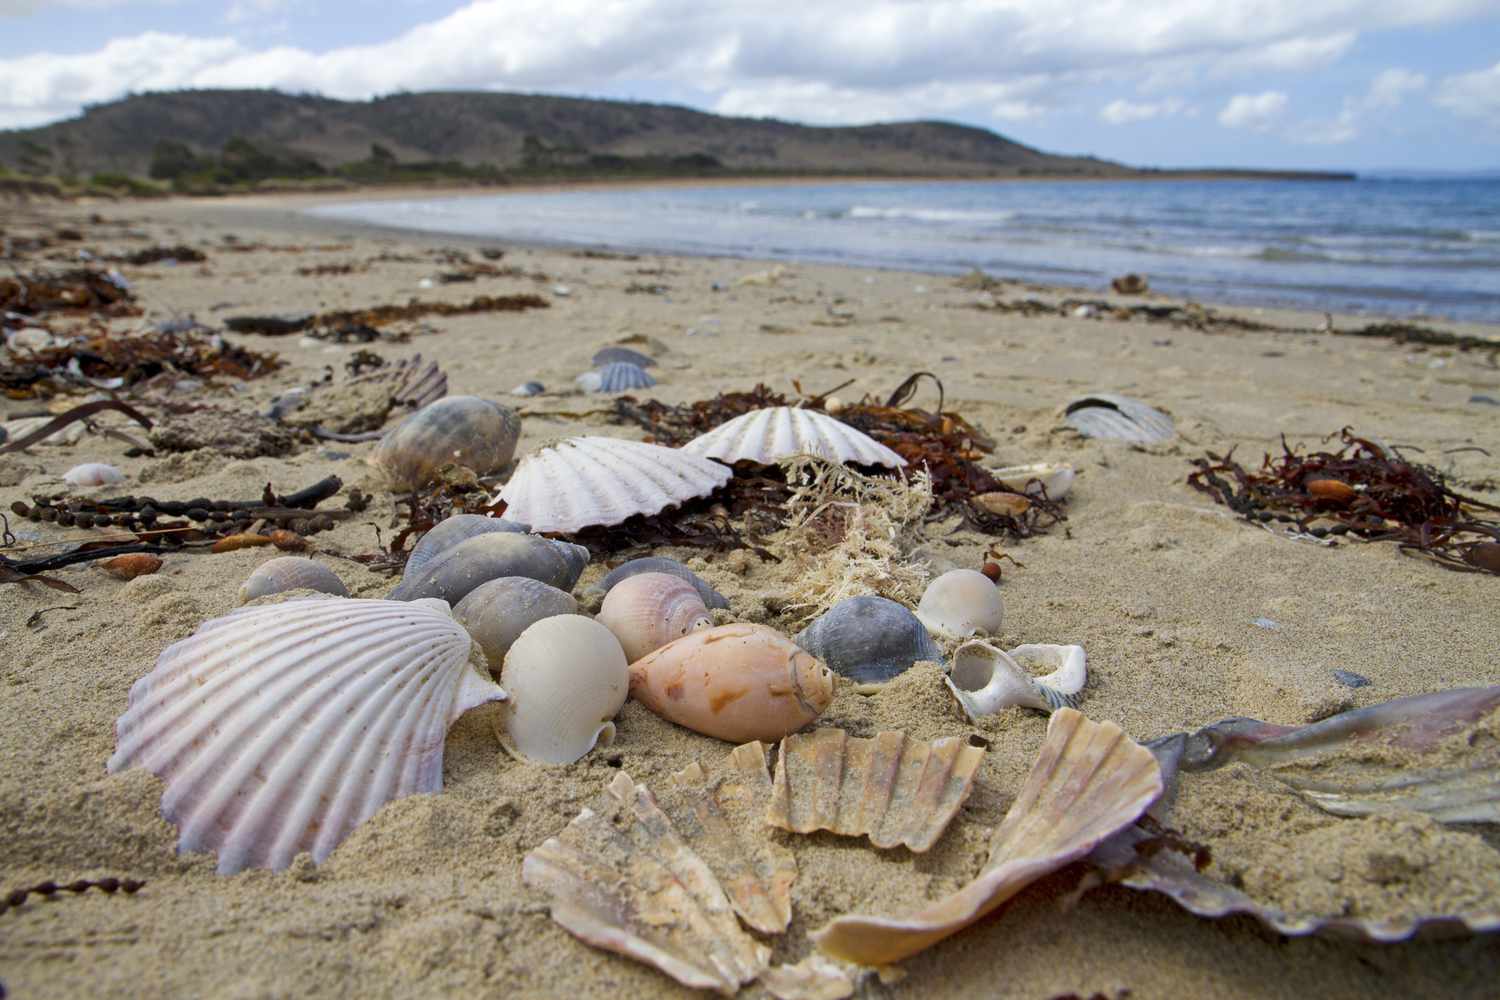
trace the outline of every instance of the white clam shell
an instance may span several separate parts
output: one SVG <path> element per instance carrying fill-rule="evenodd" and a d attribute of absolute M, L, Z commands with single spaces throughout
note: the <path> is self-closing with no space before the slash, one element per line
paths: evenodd
<path fill-rule="evenodd" d="M 454 618 L 465 628 L 484 654 L 493 672 L 499 670 L 509 649 L 526 629 L 544 618 L 578 612 L 577 602 L 571 595 L 551 585 L 525 577 L 503 577 L 486 582 L 468 593 L 454 608 Z"/>
<path fill-rule="evenodd" d="M 613 719 L 624 703 L 630 685 L 626 656 L 617 639 L 603 624 L 576 614 L 544 618 L 527 628 L 513 644 L 505 657 L 500 680 L 511 698 L 504 720 L 503 740 L 523 756 L 546 763 L 567 764 L 579 760 L 597 745 L 609 745 L 614 735 Z"/>
<path fill-rule="evenodd" d="M 161 812 L 180 828 L 179 851 L 217 851 L 219 872 L 228 874 L 250 867 L 285 868 L 302 851 L 320 863 L 352 830 L 393 798 L 441 789 L 444 736 L 450 724 L 471 707 L 505 698 L 505 691 L 470 666 L 471 640 L 438 600 L 406 603 L 328 598 L 242 609 L 202 624 L 194 635 L 164 650 L 154 669 L 131 686 L 129 707 L 116 723 L 118 746 L 106 765 L 111 772 L 142 766 L 166 780 Z"/>
<path fill-rule="evenodd" d="M 239 590 L 239 601 L 243 604 L 262 597 L 299 589 L 308 589 L 339 597 L 348 597 L 348 590 L 336 574 L 326 566 L 307 557 L 295 556 L 284 556 L 268 560 L 251 573 Z"/>
<path fill-rule="evenodd" d="M 967 569 L 953 569 L 939 576 L 927 586 L 915 614 L 932 635 L 952 639 L 965 639 L 977 632 L 998 633 L 1003 623 L 1004 613 L 1003 603 L 998 587 L 982 573 Z"/>
<path fill-rule="evenodd" d="M 1071 465 L 1042 462 L 988 470 L 994 478 L 1009 489 L 1031 496 L 1040 496 L 1044 490 L 1049 500 L 1059 500 L 1068 495 L 1076 477 L 1075 471 Z"/>
<path fill-rule="evenodd" d="M 722 464 L 673 449 L 627 440 L 598 437 L 578 437 L 527 455 L 494 500 L 508 503 L 503 518 L 531 524 L 534 531 L 570 533 L 589 526 L 618 524 L 637 514 L 654 514 L 666 508 L 707 495 L 731 479 L 732 471 Z"/>
<path fill-rule="evenodd" d="M 957 649 L 946 672 L 945 683 L 971 721 L 1016 705 L 1049 712 L 1065 707 L 1078 708 L 1079 694 L 1087 683 L 1086 655 L 1083 647 L 1075 645 L 1030 644 L 1018 646 L 1008 653 L 982 640 L 970 640 Z M 1050 673 L 1037 678 L 1027 671 L 1026 667 L 1053 668 Z"/>
<path fill-rule="evenodd" d="M 450 462 L 468 467 L 481 476 L 497 471 L 512 460 L 521 431 L 520 417 L 508 407 L 473 396 L 450 396 L 438 400 L 409 415 L 382 437 L 369 461 L 382 470 L 394 490 L 415 491 L 433 480 L 439 468 Z"/>
<path fill-rule="evenodd" d="M 769 464 L 799 455 L 812 455 L 836 462 L 899 468 L 907 463 L 901 456 L 862 432 L 826 414 L 794 407 L 773 407 L 746 413 L 688 442 L 682 450 L 690 454 L 719 459 L 730 464 L 740 461 Z"/>
<path fill-rule="evenodd" d="M 102 463 L 83 463 L 68 470 L 63 477 L 64 481 L 74 486 L 98 486 L 118 483 L 125 480 L 125 474 L 116 467 Z"/>
<path fill-rule="evenodd" d="M 1140 444 L 1163 443 L 1175 437 L 1175 424 L 1169 416 L 1134 398 L 1108 393 L 1093 393 L 1073 400 L 1064 407 L 1065 421 L 1085 437 L 1119 440 Z"/>
<path fill-rule="evenodd" d="M 627 578 L 616 585 L 606 594 L 597 619 L 618 638 L 630 663 L 653 651 L 687 634 L 713 625 L 706 606 L 695 587 L 689 582 L 665 573 L 644 573 Z"/>

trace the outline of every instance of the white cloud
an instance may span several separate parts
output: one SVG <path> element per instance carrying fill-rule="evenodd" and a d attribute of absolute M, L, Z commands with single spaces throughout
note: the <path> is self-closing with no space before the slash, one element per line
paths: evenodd
<path fill-rule="evenodd" d="M 818 124 L 868 123 L 955 113 L 965 109 L 979 110 L 998 120 L 1017 121 L 1036 117 L 1046 112 L 1046 104 L 1030 99 L 1048 83 L 1041 77 L 1003 83 L 927 84 L 876 91 L 789 79 L 747 87 L 731 87 L 718 98 L 712 109 L 721 114 L 782 118 Z"/>
<path fill-rule="evenodd" d="M 1447 77 L 1440 83 L 1433 102 L 1458 116 L 1480 120 L 1500 130 L 1500 61 L 1488 69 Z"/>
<path fill-rule="evenodd" d="M 1392 68 L 1382 72 L 1374 79 L 1364 100 L 1364 106 L 1369 109 L 1398 107 L 1407 94 L 1424 89 L 1427 85 L 1427 78 L 1423 74 L 1400 68 Z"/>
<path fill-rule="evenodd" d="M 1244 128 L 1259 132 L 1269 131 L 1284 111 L 1288 102 L 1286 94 L 1278 91 L 1268 91 L 1258 94 L 1240 94 L 1232 97 L 1218 115 L 1220 125 L 1231 128 Z"/>
<path fill-rule="evenodd" d="M 1133 102 L 1122 99 L 1113 100 L 1098 112 L 1100 119 L 1112 125 L 1124 125 L 1156 118 L 1173 116 L 1183 113 L 1188 106 L 1184 100 L 1175 97 L 1156 102 Z"/>
<path fill-rule="evenodd" d="M 1399 67 L 1385 70 L 1375 77 L 1364 95 L 1344 98 L 1340 114 L 1331 120 L 1306 122 L 1289 131 L 1286 137 L 1296 142 L 1315 145 L 1335 145 L 1345 143 L 1357 138 L 1370 120 L 1382 117 L 1376 113 L 1393 110 L 1400 106 L 1407 95 L 1427 88 L 1427 78 L 1422 74 Z"/>
<path fill-rule="evenodd" d="M 1341 31 L 1329 35 L 1285 38 L 1266 45 L 1235 52 L 1215 62 L 1210 75 L 1219 78 L 1273 72 L 1285 73 L 1321 68 L 1338 60 L 1357 41 L 1357 32 Z"/>

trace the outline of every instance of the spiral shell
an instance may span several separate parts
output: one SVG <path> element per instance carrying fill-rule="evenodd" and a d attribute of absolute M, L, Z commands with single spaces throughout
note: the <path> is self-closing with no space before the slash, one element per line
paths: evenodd
<path fill-rule="evenodd" d="M 576 615 L 559 615 L 540 620 L 525 630 L 514 642 L 505 656 L 500 679 L 510 697 L 501 738 L 523 756 L 545 763 L 568 764 L 581 758 L 597 745 L 608 745 L 614 738 L 613 718 L 623 705 L 629 688 L 629 673 L 623 650 L 614 635 L 597 621 Z"/>
<path fill-rule="evenodd" d="M 370 461 L 384 472 L 392 488 L 398 491 L 415 491 L 433 480 L 439 468 L 450 462 L 465 466 L 481 476 L 497 471 L 512 460 L 521 430 L 521 420 L 514 411 L 497 403 L 472 396 L 450 396 L 438 400 L 409 415 L 382 437 Z"/>
<path fill-rule="evenodd" d="M 504 577 L 525 576 L 570 592 L 590 558 L 586 547 L 533 535 L 499 531 L 480 534 L 454 546 L 413 573 L 406 575 L 389 599 L 401 601 L 436 597 L 455 605 L 482 583 Z"/>
<path fill-rule="evenodd" d="M 542 619 L 558 615 L 577 614 L 577 603 L 571 595 L 545 583 L 526 577 L 501 577 L 482 584 L 471 591 L 454 607 L 454 616 L 484 653 L 492 671 L 499 671 L 509 649 L 525 630 Z"/>
<path fill-rule="evenodd" d="M 575 381 L 584 392 L 594 392 L 613 393 L 654 386 L 657 382 L 642 366 L 628 362 L 612 362 L 577 377 Z"/>
<path fill-rule="evenodd" d="M 1003 601 L 995 584 L 981 572 L 967 569 L 954 569 L 934 579 L 925 590 L 916 612 L 917 617 L 932 635 L 953 639 L 965 639 L 981 631 L 990 634 L 998 634 L 1004 619 Z"/>
<path fill-rule="evenodd" d="M 336 574 L 326 566 L 309 558 L 297 556 L 285 556 L 268 560 L 251 573 L 239 590 L 239 602 L 243 604 L 262 597 L 299 589 L 308 589 L 339 597 L 349 597 L 348 590 Z"/>
<path fill-rule="evenodd" d="M 524 533 L 530 531 L 529 526 L 517 522 L 471 514 L 454 514 L 438 523 L 421 538 L 413 548 L 404 567 L 403 578 L 418 571 L 447 550 L 473 537 L 490 532 Z"/>
<path fill-rule="evenodd" d="M 918 660 L 942 662 L 942 650 L 929 634 L 922 622 L 905 607 L 893 601 L 877 596 L 856 596 L 839 602 L 794 637 L 796 644 L 824 661 L 836 672 L 857 682 L 872 683 L 887 681 L 908 669 Z"/>
<path fill-rule="evenodd" d="M 114 484 L 124 481 L 125 477 L 119 468 L 103 463 L 83 463 L 68 470 L 63 477 L 64 481 L 73 486 L 97 486 Z"/>
<path fill-rule="evenodd" d="M 643 557 L 627 561 L 608 573 L 596 589 L 601 596 L 626 579 L 642 573 L 665 573 L 686 581 L 694 586 L 707 608 L 712 609 L 726 609 L 730 606 L 727 599 L 685 565 L 675 560 L 663 557 Z"/>
<path fill-rule="evenodd" d="M 1051 713 L 1063 707 L 1078 708 L 1079 696 L 1088 680 L 1085 649 L 1076 645 L 1030 644 L 1019 646 L 1007 653 L 985 641 L 975 639 L 958 646 L 946 671 L 945 683 L 971 721 L 1016 705 Z M 1025 667 L 1053 668 L 1046 676 L 1034 677 Z"/>
<path fill-rule="evenodd" d="M 675 576 L 659 573 L 646 573 L 630 577 L 610 590 L 604 600 L 598 618 L 619 640 L 629 661 L 634 661 L 678 638 L 700 629 L 713 626 L 708 611 L 697 591 L 691 584 Z"/>

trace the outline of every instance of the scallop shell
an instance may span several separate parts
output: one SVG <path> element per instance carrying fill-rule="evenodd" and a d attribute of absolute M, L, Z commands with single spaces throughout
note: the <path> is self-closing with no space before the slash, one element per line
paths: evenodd
<path fill-rule="evenodd" d="M 454 617 L 467 631 L 484 654 L 493 672 L 499 670 L 509 649 L 525 630 L 542 619 L 559 615 L 577 615 L 577 603 L 571 595 L 546 583 L 526 577 L 502 577 L 484 583 L 468 593 L 454 608 Z"/>
<path fill-rule="evenodd" d="M 579 376 L 574 380 L 584 392 L 614 393 L 655 386 L 656 380 L 640 366 L 629 362 L 613 362 Z"/>
<path fill-rule="evenodd" d="M 767 626 L 739 623 L 694 632 L 663 647 L 630 665 L 630 694 L 660 717 L 695 731 L 731 742 L 774 741 L 809 724 L 831 703 L 834 693 L 834 676 L 824 663 Z"/>
<path fill-rule="evenodd" d="M 398 491 L 416 491 L 433 480 L 438 469 L 449 462 L 465 466 L 482 476 L 495 472 L 511 461 L 521 432 L 521 420 L 514 411 L 497 403 L 472 396 L 450 396 L 438 400 L 409 415 L 382 437 L 370 461 L 382 470 L 393 488 Z"/>
<path fill-rule="evenodd" d="M 692 584 L 708 609 L 728 609 L 729 601 L 682 563 L 663 557 L 643 557 L 627 561 L 608 573 L 595 590 L 601 596 L 607 595 L 608 591 L 624 580 L 642 573 L 663 573 L 678 577 Z"/>
<path fill-rule="evenodd" d="M 794 637 L 796 644 L 824 661 L 837 673 L 860 683 L 876 683 L 889 680 L 908 669 L 918 660 L 942 662 L 943 653 L 921 622 L 905 606 L 879 596 L 856 596 L 839 602 Z"/>
<path fill-rule="evenodd" d="M 1064 498 L 1070 491 L 1076 476 L 1075 471 L 1071 465 L 1042 462 L 989 470 L 991 475 L 1006 488 L 1034 497 L 1042 495 L 1044 491 L 1048 499 L 1056 501 Z"/>
<path fill-rule="evenodd" d="M 510 696 L 503 722 L 502 740 L 525 757 L 546 763 L 569 764 L 581 758 L 597 745 L 609 745 L 616 731 L 612 720 L 624 704 L 630 683 L 626 657 L 612 633 L 597 621 L 578 615 L 560 615 L 542 619 L 526 629 L 513 643 L 504 658 L 500 681 Z"/>
<path fill-rule="evenodd" d="M 1065 707 L 1078 708 L 1078 696 L 1087 682 L 1086 655 L 1081 645 L 1022 644 L 1007 654 L 984 640 L 972 640 L 961 645 L 955 652 L 943 680 L 971 721 L 1016 705 L 1049 712 Z M 1039 667 L 1052 666 L 1052 672 L 1038 679 L 1028 672 L 1021 663 Z"/>
<path fill-rule="evenodd" d="M 629 348 L 618 346 L 608 346 L 597 350 L 589 362 L 597 368 L 613 363 L 622 362 L 632 364 L 643 369 L 655 366 L 657 362 L 654 358 Z"/>
<path fill-rule="evenodd" d="M 455 604 L 481 584 L 501 577 L 526 576 L 570 592 L 589 559 L 588 550 L 582 546 L 528 534 L 494 531 L 472 537 L 450 548 L 415 572 L 407 574 L 390 596 L 393 601 L 433 597 Z"/>
<path fill-rule="evenodd" d="M 239 602 L 244 604 L 261 597 L 293 590 L 308 589 L 339 597 L 349 597 L 348 590 L 336 574 L 326 566 L 309 558 L 297 556 L 284 556 L 268 560 L 253 571 L 239 590 Z"/>
<path fill-rule="evenodd" d="M 1108 393 L 1096 393 L 1077 398 L 1066 405 L 1064 412 L 1066 422 L 1085 437 L 1119 440 L 1141 444 L 1164 443 L 1175 436 L 1175 426 L 1169 416 L 1136 399 Z"/>
<path fill-rule="evenodd" d="M 953 639 L 965 639 L 980 631 L 992 634 L 998 633 L 1003 623 L 1004 607 L 998 587 L 981 572 L 968 569 L 953 569 L 939 576 L 928 585 L 916 611 L 916 616 L 932 635 Z"/>
<path fill-rule="evenodd" d="M 1094 723 L 1072 709 L 1062 709 L 1049 720 L 1047 735 L 1032 770 L 993 839 L 990 859 L 978 877 L 960 890 L 904 918 L 853 915 L 840 916 L 812 935 L 820 950 L 840 959 L 877 967 L 902 960 L 959 931 L 987 915 L 1032 882 L 1086 855 L 1103 841 L 1132 824 L 1163 791 L 1162 773 L 1152 752 L 1128 739 L 1115 723 Z"/>
<path fill-rule="evenodd" d="M 478 535 L 493 532 L 525 533 L 530 530 L 529 526 L 512 521 L 472 514 L 455 514 L 444 519 L 423 535 L 413 548 L 404 567 L 403 578 L 412 575 L 448 549 Z"/>
<path fill-rule="evenodd" d="M 671 449 L 639 442 L 599 437 L 577 437 L 526 456 L 494 501 L 507 502 L 504 518 L 532 524 L 535 531 L 570 533 L 589 526 L 618 524 L 637 514 L 654 514 L 668 507 L 707 495 L 731 479 L 731 470 L 721 464 Z"/>
<path fill-rule="evenodd" d="M 783 738 L 767 821 L 778 828 L 802 834 L 824 829 L 843 836 L 869 836 L 871 843 L 882 849 L 903 845 L 914 852 L 926 852 L 936 843 L 971 792 L 974 776 L 983 758 L 983 750 L 956 736 L 927 742 L 913 742 L 902 732 L 882 732 L 869 739 L 851 738 L 840 729 L 820 728 L 810 733 Z"/>
<path fill-rule="evenodd" d="M 756 977 L 769 965 L 770 950 L 740 928 L 725 892 L 704 860 L 685 843 L 648 789 L 622 773 L 560 833 L 526 855 L 521 869 L 524 884 L 551 896 L 551 918 L 583 942 L 650 964 L 686 986 L 732 995 Z"/>
<path fill-rule="evenodd" d="M 107 766 L 112 773 L 139 765 L 165 779 L 162 815 L 180 827 L 179 851 L 217 850 L 219 872 L 229 874 L 250 867 L 284 868 L 302 851 L 319 863 L 357 826 L 393 798 L 441 789 L 444 735 L 449 725 L 471 707 L 505 698 L 505 691 L 470 666 L 471 640 L 440 603 L 320 598 L 242 609 L 202 624 L 194 635 L 165 649 L 152 671 L 132 685 L 128 709 L 115 724 L 119 743 Z"/>
<path fill-rule="evenodd" d="M 700 629 L 711 627 L 713 623 L 697 590 L 688 582 L 669 574 L 647 573 L 633 576 L 614 587 L 607 594 L 597 617 L 619 640 L 629 661 L 633 662 L 674 640 Z"/>
<path fill-rule="evenodd" d="M 64 481 L 73 486 L 97 486 L 114 484 L 124 481 L 126 477 L 118 468 L 104 463 L 83 463 L 68 470 L 63 477 Z"/>
<path fill-rule="evenodd" d="M 834 462 L 900 468 L 907 463 L 900 455 L 861 432 L 826 414 L 795 407 L 774 407 L 749 412 L 733 419 L 687 443 L 682 449 L 690 454 L 719 459 L 731 464 L 740 461 L 768 464 L 803 454 L 813 455 Z"/>

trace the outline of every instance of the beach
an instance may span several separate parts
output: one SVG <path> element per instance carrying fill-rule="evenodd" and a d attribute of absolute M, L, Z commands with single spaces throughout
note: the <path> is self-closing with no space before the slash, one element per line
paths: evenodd
<path fill-rule="evenodd" d="M 207 255 L 201 263 L 118 265 L 151 319 L 293 313 L 536 293 L 546 308 L 424 318 L 406 343 L 336 344 L 293 336 L 228 335 L 238 345 L 279 354 L 286 367 L 257 380 L 212 379 L 192 398 L 249 411 L 344 364 L 358 350 L 440 363 L 451 392 L 498 400 L 522 414 L 519 456 L 584 432 L 639 441 L 642 429 L 613 421 L 611 399 L 573 391 L 596 349 L 623 341 L 658 356 L 657 385 L 635 395 L 677 405 L 755 387 L 883 400 L 915 371 L 941 379 L 944 405 L 995 439 L 988 465 L 1067 461 L 1079 472 L 1061 523 L 1025 541 L 992 538 L 949 518 L 928 525 L 917 555 L 932 575 L 1004 554 L 1002 643 L 1079 643 L 1089 655 L 1083 711 L 1142 741 L 1236 716 L 1300 725 L 1355 707 L 1456 687 L 1500 684 L 1495 613 L 1500 579 L 1452 570 L 1381 543 L 1322 544 L 1249 525 L 1186 484 L 1191 459 L 1230 451 L 1249 468 L 1286 442 L 1318 451 L 1342 428 L 1408 449 L 1478 499 L 1500 504 L 1500 408 L 1496 350 L 1427 346 L 1325 332 L 1323 314 L 1227 305 L 1215 313 L 1278 329 L 1195 328 L 1086 310 L 1023 315 L 996 305 L 1022 298 L 1164 305 L 1168 300 L 1010 284 L 982 290 L 941 275 L 725 258 L 593 253 L 560 247 L 502 245 L 505 273 L 447 285 L 433 278 L 494 240 L 385 230 L 298 213 L 327 195 L 17 208 L 5 236 L 74 227 L 92 254 L 187 244 Z M 141 769 L 105 774 L 130 687 L 169 645 L 237 606 L 239 584 L 275 550 L 171 553 L 158 573 L 122 583 L 85 564 L 55 571 L 78 595 L 27 584 L 1 587 L 0 889 L 107 876 L 144 880 L 139 893 L 35 899 L 0 915 L 0 979 L 11 997 L 121 996 L 478 995 L 533 997 L 691 994 L 652 968 L 580 943 L 549 919 L 546 897 L 521 885 L 521 861 L 623 772 L 654 788 L 694 760 L 717 767 L 732 746 L 676 727 L 627 701 L 614 744 L 564 768 L 534 765 L 501 752 L 490 705 L 463 716 L 447 735 L 442 792 L 393 801 L 360 827 L 322 864 L 217 876 L 212 855 L 176 853 L 176 831 L 160 817 L 161 781 Z M 1490 996 L 1500 970 L 1500 944 L 1492 935 L 1385 945 L 1276 935 L 1247 917 L 1201 920 L 1160 896 L 1107 885 L 1072 899 L 1079 873 L 1065 870 L 1032 886 L 997 914 L 858 987 L 862 997 Z M 1185 780 L 1171 818 L 1183 835 L 1212 845 L 1219 873 L 1285 902 L 1290 878 L 1318 886 L 1318 902 L 1354 915 L 1400 912 L 1405 901 L 1486 900 L 1500 911 L 1500 840 L 1492 827 L 1339 819 L 1315 810 L 1251 768 L 1233 766 Z M 987 747 L 973 793 L 941 841 L 926 855 L 826 833 L 779 838 L 797 857 L 791 929 L 772 941 L 777 963 L 809 955 L 808 932 L 847 912 L 904 913 L 972 879 L 1044 738 L 1046 716 L 1021 708 L 969 723 L 927 664 L 873 693 L 843 688 L 818 723 L 866 736 L 895 728 L 919 739 L 973 735 Z M 392 536 L 398 510 L 367 458 L 375 445 L 316 442 L 279 457 L 232 458 L 210 448 L 127 458 L 128 442 L 89 433 L 77 442 L 0 455 L 0 507 L 63 489 L 62 473 L 82 461 L 110 462 L 127 475 L 100 495 L 147 494 L 172 501 L 292 492 L 332 474 L 374 496 L 368 509 L 313 537 L 313 553 L 359 597 L 385 597 L 395 581 L 354 558 Z M 790 628 L 787 565 L 678 546 L 640 553 L 680 558 L 728 598 L 734 619 Z M 1091 390 L 1136 396 L 1173 416 L 1177 437 L 1145 447 L 1083 438 L 1061 420 L 1060 407 Z M 67 529 L 10 518 L 19 547 L 63 538 Z M 1443 329 L 1500 343 L 1500 327 L 1442 322 Z M 47 407 L 47 400 L 0 400 L 6 417 Z M 580 595 L 609 569 L 596 559 L 576 588 Z M 1443 864 L 1461 848 L 1478 867 L 1455 871 Z M 530 399 L 507 394 L 532 379 L 548 390 Z M 1354 329 L 1372 318 L 1333 315 L 1335 328 Z M 1362 674 L 1368 685 L 1347 687 L 1333 671 Z M 914 403 L 937 407 L 930 383 Z M 38 255 L 17 266 L 62 266 Z"/>

